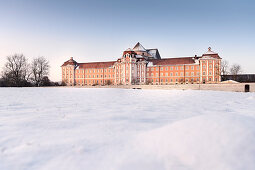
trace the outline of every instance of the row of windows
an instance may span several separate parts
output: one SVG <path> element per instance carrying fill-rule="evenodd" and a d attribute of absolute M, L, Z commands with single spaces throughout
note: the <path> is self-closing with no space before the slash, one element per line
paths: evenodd
<path fill-rule="evenodd" d="M 76 75 L 76 78 L 99 78 L 99 77 L 103 78 L 103 77 L 103 75 L 84 75 L 86 76 L 82 75 Z M 114 77 L 114 75 L 108 75 L 109 78 Z M 107 75 L 104 76 L 106 79 L 107 77 Z"/>
<path fill-rule="evenodd" d="M 158 81 L 163 82 L 182 82 L 185 80 L 183 79 L 162 79 L 158 80 L 160 79 L 154 79 L 156 80 L 152 79 L 148 81 L 153 83 L 154 82 L 160 82 Z M 190 79 L 185 79 L 186 82 L 193 82 L 197 81 L 198 83 L 199 79 L 199 78 L 194 79 L 192 78 Z M 212 81 L 212 78 L 209 78 L 208 81 Z M 206 81 L 205 77 L 204 79 L 203 77 L 203 81 Z M 218 81 L 217 77 L 216 79 L 215 77 L 215 81 Z"/>
<path fill-rule="evenodd" d="M 185 80 L 181 79 L 160 79 L 160 82 L 182 82 Z M 186 82 L 191 81 L 191 82 L 198 81 L 199 81 L 199 78 L 195 79 L 191 78 L 193 79 L 188 80 L 190 79 L 186 79 Z M 153 83 L 154 82 L 159 82 L 159 79 L 154 79 L 156 80 L 153 79 L 149 80 Z"/>
<path fill-rule="evenodd" d="M 179 74 L 178 72 L 174 73 L 171 72 L 170 74 L 168 73 L 162 73 L 159 75 L 164 76 L 180 76 L 178 75 L 182 76 L 185 74 L 182 72 Z M 194 76 L 195 76 L 195 73 L 194 72 L 188 73 L 190 72 L 186 72 L 186 76 L 191 76 L 189 75 Z M 150 76 L 154 76 L 154 74 L 154 73 L 149 74 L 151 73 L 147 73 L 148 78 Z M 158 77 L 159 73 L 156 73 L 155 75 Z M 199 76 L 199 72 L 197 72 L 196 75 Z"/>
<path fill-rule="evenodd" d="M 176 70 L 180 70 L 178 69 L 183 70 L 184 70 L 184 66 L 172 66 L 168 67 L 166 66 L 164 67 L 160 67 L 160 71 Z M 193 70 L 196 68 L 198 70 L 199 70 L 199 66 L 185 66 L 185 69 L 188 70 L 190 69 Z M 159 67 L 150 67 L 152 68 L 147 68 L 147 71 L 151 71 L 149 70 L 153 71 L 155 70 L 158 71 L 159 69 Z"/>
<path fill-rule="evenodd" d="M 76 73 L 99 73 L 99 72 L 103 73 L 103 69 L 87 69 L 85 70 L 76 70 Z M 114 72 L 114 69 L 105 69 L 104 72 L 110 72 L 108 73 L 113 72 Z"/>
<path fill-rule="evenodd" d="M 94 83 L 92 84 L 98 83 L 96 84 L 101 83 L 102 85 L 103 81 L 104 80 L 84 80 L 86 81 L 82 80 L 77 80 L 76 82 L 78 85 L 83 84 L 81 85 L 85 84 L 89 84 Z M 109 81 L 112 83 L 112 81 L 108 80 L 105 80 L 104 83 L 107 83 Z"/>
<path fill-rule="evenodd" d="M 213 67 L 211 63 L 209 66 L 209 69 L 212 69 Z M 203 64 L 203 69 L 206 69 L 206 64 Z M 216 63 L 215 68 L 218 69 L 218 64 L 217 65 Z"/>

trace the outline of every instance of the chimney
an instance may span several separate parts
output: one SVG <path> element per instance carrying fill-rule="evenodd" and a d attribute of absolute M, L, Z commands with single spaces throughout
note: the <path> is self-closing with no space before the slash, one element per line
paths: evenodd
<path fill-rule="evenodd" d="M 73 57 L 69 58 L 72 60 L 73 60 Z"/>

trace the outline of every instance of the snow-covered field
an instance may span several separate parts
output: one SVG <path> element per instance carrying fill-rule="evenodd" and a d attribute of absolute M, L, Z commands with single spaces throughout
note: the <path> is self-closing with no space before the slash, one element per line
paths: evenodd
<path fill-rule="evenodd" d="M 255 93 L 216 92 L 210 91 L 178 91 L 156 90 L 104 89 L 62 88 L 0 88 L 0 170 L 255 170 Z"/>

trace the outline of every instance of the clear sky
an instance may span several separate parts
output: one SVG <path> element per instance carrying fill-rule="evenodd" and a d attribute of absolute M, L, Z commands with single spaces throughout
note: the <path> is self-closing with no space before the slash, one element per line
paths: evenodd
<path fill-rule="evenodd" d="M 0 0 L 0 68 L 4 65 L 6 56 L 16 53 L 22 53 L 31 60 L 33 57 L 44 56 L 50 61 L 51 68 L 50 78 L 58 82 L 61 78 L 60 65 L 71 57 L 80 62 L 103 61 L 113 61 L 122 56 L 123 50 L 134 46 L 138 41 L 146 48 L 158 48 L 162 58 L 202 55 L 210 45 L 213 51 L 218 52 L 222 58 L 228 60 L 231 64 L 240 63 L 245 73 L 255 73 L 255 55 L 254 51 L 255 39 L 255 0 L 249 0 L 151 0 L 60 0 Z"/>

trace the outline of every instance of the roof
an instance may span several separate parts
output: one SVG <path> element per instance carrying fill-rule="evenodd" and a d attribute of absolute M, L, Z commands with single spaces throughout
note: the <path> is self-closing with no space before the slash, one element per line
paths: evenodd
<path fill-rule="evenodd" d="M 133 51 L 124 51 L 123 54 L 123 56 L 128 53 L 129 54 L 137 54 Z"/>
<path fill-rule="evenodd" d="M 142 51 L 146 52 L 146 49 L 138 42 L 133 49 L 133 51 Z"/>
<path fill-rule="evenodd" d="M 151 55 L 152 55 L 154 59 L 161 59 L 161 57 L 158 51 L 158 49 L 147 49 L 147 52 Z"/>
<path fill-rule="evenodd" d="M 148 61 L 153 62 L 153 65 L 171 65 L 186 64 L 194 64 L 195 62 L 194 57 L 184 57 L 180 58 L 171 58 L 157 59 L 153 59 Z"/>
<path fill-rule="evenodd" d="M 79 68 L 79 69 L 83 69 L 96 68 L 107 68 L 113 66 L 116 61 L 111 61 L 107 62 L 98 62 L 84 63 L 80 63 L 78 64 Z"/>
<path fill-rule="evenodd" d="M 73 57 L 71 57 L 68 61 L 64 62 L 65 63 L 61 66 L 73 65 L 77 65 L 77 63 L 74 59 L 73 61 Z"/>
<path fill-rule="evenodd" d="M 209 47 L 207 52 L 202 55 L 205 56 L 210 56 L 214 58 L 220 59 L 222 58 L 218 55 L 219 54 L 211 50 L 211 47 Z"/>
<path fill-rule="evenodd" d="M 211 50 L 211 47 L 209 47 L 207 52 L 203 54 L 206 54 L 204 55 L 209 54 L 209 55 L 212 54 L 219 54 L 214 52 Z"/>

